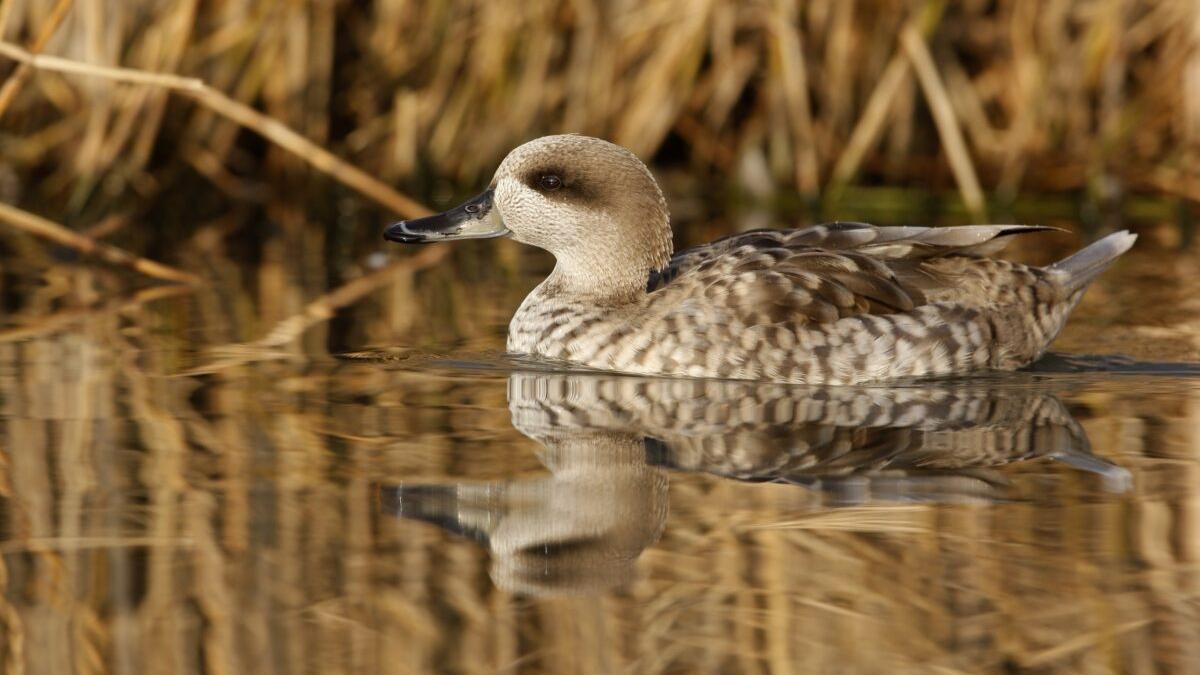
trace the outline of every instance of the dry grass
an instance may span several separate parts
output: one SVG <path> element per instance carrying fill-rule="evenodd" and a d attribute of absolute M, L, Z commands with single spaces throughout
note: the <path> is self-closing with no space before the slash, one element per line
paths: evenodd
<path fill-rule="evenodd" d="M 91 238 L 76 233 L 46 219 L 0 202 L 0 221 L 21 231 L 30 233 L 76 250 L 86 255 L 93 255 L 108 263 L 124 266 L 151 277 L 170 282 L 192 284 L 201 282 L 198 278 L 187 273 L 156 262 L 135 256 L 117 247 L 98 242 Z"/>
<path fill-rule="evenodd" d="M 126 68 L 195 84 L 200 108 L 171 104 L 168 93 L 155 86 L 134 86 L 40 70 L 27 58 L 0 89 L 4 162 L 23 182 L 21 199 L 60 204 L 59 213 L 104 213 L 116 200 L 160 195 L 188 175 L 200 174 L 214 194 L 254 195 L 257 180 L 297 185 L 295 153 L 324 171 L 340 158 L 351 162 L 333 173 L 352 176 L 354 187 L 400 214 L 417 206 L 387 193 L 384 182 L 426 198 L 443 178 L 459 185 L 481 181 L 508 149 L 531 136 L 559 130 L 607 136 L 646 157 L 689 162 L 694 170 L 758 182 L 764 174 L 777 190 L 835 198 L 847 182 L 956 183 L 971 211 L 983 211 L 983 192 L 1084 190 L 1106 199 L 1127 190 L 1195 196 L 1200 140 L 1200 65 L 1195 4 L 1187 0 L 1061 3 L 1047 9 L 1023 0 L 990 3 L 886 2 L 870 7 L 832 0 L 760 2 L 480 2 L 267 3 L 244 0 L 121 3 L 104 9 L 98 0 L 5 0 L 0 17 L 0 37 L 36 52 L 101 69 Z M 255 148 L 238 132 L 243 124 L 266 134 L 279 148 Z"/>

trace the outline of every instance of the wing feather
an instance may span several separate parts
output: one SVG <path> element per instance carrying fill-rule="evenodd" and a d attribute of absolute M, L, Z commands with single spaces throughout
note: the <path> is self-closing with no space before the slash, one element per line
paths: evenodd
<path fill-rule="evenodd" d="M 1002 248 L 1011 236 L 1054 229 L 1040 226 L 1004 225 L 978 225 L 938 228 L 918 227 L 878 227 L 862 223 L 839 222 L 791 230 L 758 230 L 725 237 L 707 245 L 685 250 L 674 256 L 667 267 L 650 275 L 647 287 L 653 302 L 662 303 L 665 309 L 701 295 L 710 301 L 711 308 L 747 325 L 786 323 L 827 323 L 852 315 L 906 312 L 926 303 L 929 297 L 944 298 L 953 293 L 954 275 L 940 272 L 939 258 L 983 258 Z"/>

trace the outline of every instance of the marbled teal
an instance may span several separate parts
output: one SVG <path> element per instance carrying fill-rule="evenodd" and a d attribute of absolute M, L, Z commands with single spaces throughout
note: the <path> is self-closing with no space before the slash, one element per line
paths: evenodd
<path fill-rule="evenodd" d="M 858 223 L 832 223 L 800 229 L 762 230 L 736 234 L 672 255 L 672 237 L 666 200 L 648 168 L 631 151 L 602 140 L 575 134 L 543 137 L 516 148 L 503 160 L 486 192 L 446 213 L 394 223 L 385 233 L 387 240 L 408 243 L 505 236 L 550 251 L 558 262 L 549 276 L 525 298 L 509 325 L 508 350 L 600 369 L 641 374 L 841 384 L 1019 368 L 1042 356 L 1091 281 L 1134 243 L 1135 234 L 1117 232 L 1048 267 L 1034 267 L 991 257 L 1013 236 L 1048 229 L 1035 226 L 879 227 Z"/>

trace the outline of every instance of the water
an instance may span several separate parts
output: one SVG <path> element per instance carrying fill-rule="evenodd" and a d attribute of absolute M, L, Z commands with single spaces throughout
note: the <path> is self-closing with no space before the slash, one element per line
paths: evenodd
<path fill-rule="evenodd" d="M 505 321 L 546 260 L 508 246 L 466 245 L 451 264 L 404 277 L 311 326 L 296 345 L 249 344 L 300 311 L 313 292 L 297 293 L 268 258 L 253 269 L 218 260 L 227 273 L 211 289 L 147 298 L 102 270 L 64 264 L 20 291 L 21 311 L 9 314 L 0 341 L 0 515 L 0 623 L 5 671 L 42 673 L 809 672 L 1194 672 L 1200 669 L 1200 461 L 1200 322 L 1194 291 L 1198 257 L 1172 248 L 1168 229 L 1147 228 L 1140 246 L 1090 293 L 1051 357 L 1027 372 L 882 387 L 828 388 L 624 377 L 557 370 L 499 356 Z M 1021 256 L 1053 258 L 1059 250 L 1029 248 Z"/>

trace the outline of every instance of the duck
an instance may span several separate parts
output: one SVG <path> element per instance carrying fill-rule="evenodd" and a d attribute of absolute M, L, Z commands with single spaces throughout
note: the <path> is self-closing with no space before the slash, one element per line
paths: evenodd
<path fill-rule="evenodd" d="M 551 272 L 522 302 L 508 325 L 508 352 L 592 369 L 642 375 L 842 385 L 1020 369 L 1038 359 L 1055 339 L 1090 283 L 1133 244 L 1137 236 L 1127 231 L 1111 233 L 1066 258 L 1043 268 L 995 257 L 1011 238 L 1052 229 L 1038 225 L 880 226 L 854 222 L 836 222 L 795 229 L 763 229 L 734 234 L 675 253 L 667 201 L 649 169 L 632 151 L 602 139 L 567 133 L 542 137 L 517 146 L 502 160 L 485 192 L 444 213 L 392 223 L 383 238 L 405 245 L 503 236 L 550 252 L 557 262 Z"/>

